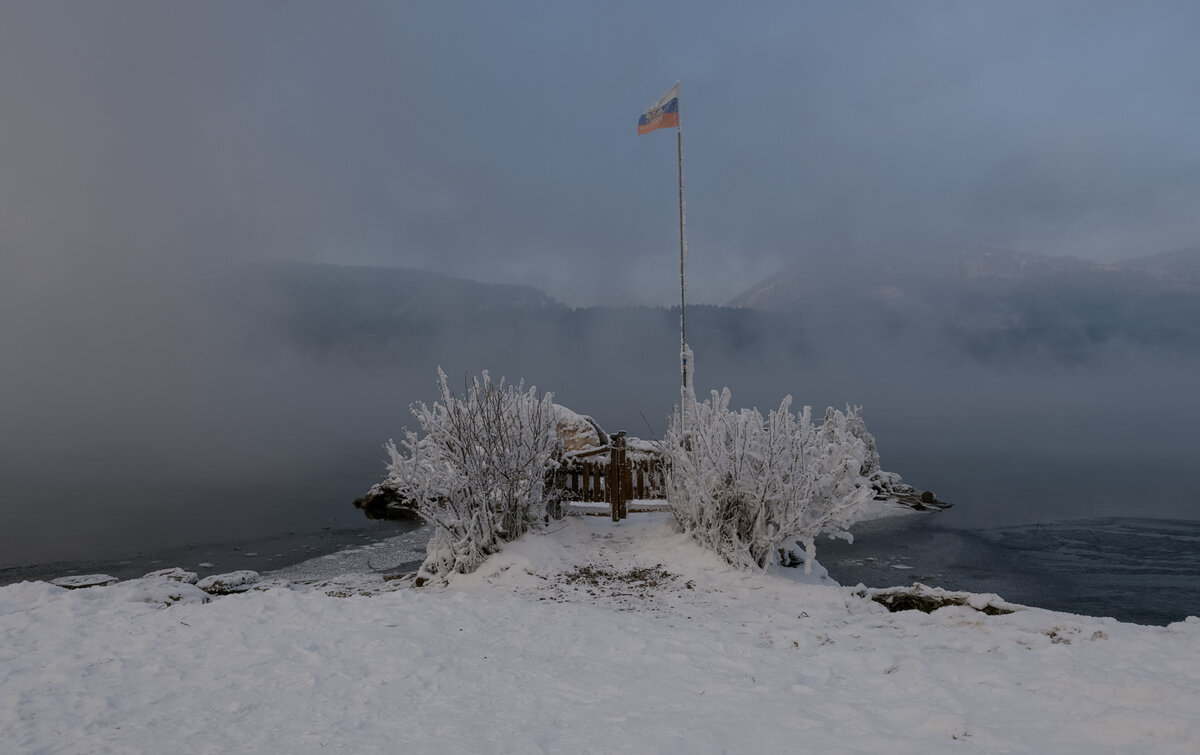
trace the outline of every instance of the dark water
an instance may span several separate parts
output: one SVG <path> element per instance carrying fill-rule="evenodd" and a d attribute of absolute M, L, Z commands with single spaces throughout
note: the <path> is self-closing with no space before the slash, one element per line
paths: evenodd
<path fill-rule="evenodd" d="M 821 539 L 818 544 L 818 559 L 841 584 L 880 587 L 919 582 L 948 589 L 997 594 L 1011 602 L 1086 615 L 1109 616 L 1132 623 L 1163 625 L 1200 613 L 1200 521 L 1127 518 L 1094 518 L 1005 527 L 976 529 L 954 528 L 934 515 L 905 517 L 868 523 L 856 529 L 854 544 Z"/>
<path fill-rule="evenodd" d="M 177 566 L 198 573 L 200 577 L 243 569 L 266 572 L 345 549 L 377 542 L 418 529 L 419 523 L 400 521 L 371 521 L 363 519 L 341 527 L 325 527 L 309 531 L 295 531 L 238 542 L 181 546 L 160 549 L 148 548 L 114 557 L 75 561 L 58 561 L 0 568 L 0 585 L 24 581 L 47 580 L 72 574 L 105 574 L 122 579 L 136 578 L 155 570 Z"/>
<path fill-rule="evenodd" d="M 818 542 L 818 558 L 840 584 L 879 587 L 910 584 L 915 581 L 948 589 L 997 594 L 1011 602 L 1092 616 L 1111 616 L 1131 623 L 1163 625 L 1200 613 L 1200 521 L 1134 518 L 1092 518 L 993 528 L 955 527 L 951 519 L 938 514 L 900 517 L 856 526 L 854 543 L 823 539 Z M 363 521 L 347 525 L 277 535 L 238 542 L 142 550 L 117 557 L 0 568 L 0 585 L 75 574 L 104 573 L 125 580 L 161 568 L 177 566 L 205 575 L 244 569 L 266 572 L 352 547 L 373 543 L 415 530 L 419 525 L 411 522 Z"/>

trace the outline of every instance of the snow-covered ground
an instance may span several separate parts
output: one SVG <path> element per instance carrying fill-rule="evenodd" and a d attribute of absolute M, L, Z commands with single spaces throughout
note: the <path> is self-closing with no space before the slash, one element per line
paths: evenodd
<path fill-rule="evenodd" d="M 763 576 L 736 572 L 674 530 L 669 513 L 638 514 L 616 524 L 602 518 L 572 517 L 546 532 L 526 536 L 446 588 L 415 588 L 361 568 L 388 557 L 378 549 L 269 576 L 256 590 L 211 599 L 176 583 L 137 581 L 70 591 L 39 582 L 0 587 L 0 749 L 7 753 L 440 752 L 865 752 L 1200 753 L 1200 622 L 1195 617 L 1162 629 L 1029 608 L 993 617 L 966 606 L 895 613 L 821 577 L 783 568 Z"/>

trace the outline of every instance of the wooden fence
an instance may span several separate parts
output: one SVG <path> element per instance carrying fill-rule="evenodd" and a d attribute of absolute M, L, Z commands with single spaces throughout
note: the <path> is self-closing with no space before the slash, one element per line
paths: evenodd
<path fill-rule="evenodd" d="M 568 492 L 567 499 L 586 502 L 609 502 L 607 480 L 610 473 L 610 463 L 585 461 L 567 465 L 560 486 Z M 665 499 L 662 476 L 662 462 L 658 460 L 644 460 L 627 463 L 624 468 L 627 479 L 625 484 L 631 499 Z"/>
<path fill-rule="evenodd" d="M 666 499 L 662 460 L 657 458 L 632 460 L 628 458 L 624 432 L 611 437 L 609 445 L 567 461 L 557 476 L 557 483 L 566 493 L 566 501 L 609 503 L 613 521 L 626 518 L 629 500 Z"/>

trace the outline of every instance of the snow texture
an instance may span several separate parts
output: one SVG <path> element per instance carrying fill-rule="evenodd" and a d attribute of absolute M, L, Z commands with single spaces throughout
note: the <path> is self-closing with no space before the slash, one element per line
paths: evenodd
<path fill-rule="evenodd" d="M 1200 619 L 1154 628 L 1031 608 L 991 617 L 967 605 L 895 613 L 815 573 L 772 566 L 765 572 L 737 570 L 678 530 L 670 514 L 645 514 L 616 523 L 581 516 L 529 533 L 467 575 L 452 574 L 445 587 L 416 589 L 372 573 L 292 584 L 268 576 L 251 592 L 168 606 L 127 600 L 146 580 L 69 591 L 42 582 L 0 587 L 0 738 L 5 753 L 288 753 L 773 752 L 874 753 L 1194 753 L 1200 750 Z"/>

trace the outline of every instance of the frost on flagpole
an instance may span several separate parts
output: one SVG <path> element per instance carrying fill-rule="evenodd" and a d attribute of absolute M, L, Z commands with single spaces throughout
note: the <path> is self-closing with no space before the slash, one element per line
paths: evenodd
<path fill-rule="evenodd" d="M 689 415 L 694 412 L 690 409 L 697 404 L 694 389 L 694 356 L 691 350 L 685 343 L 681 349 L 681 361 L 683 368 L 683 379 L 681 389 L 680 416 L 680 442 L 686 444 L 691 421 Z"/>
<path fill-rule="evenodd" d="M 690 401 L 694 402 L 696 399 L 694 389 L 694 356 L 692 351 L 689 346 L 684 345 L 681 353 L 684 365 L 684 383 L 682 387 L 682 397 L 685 402 Z"/>

